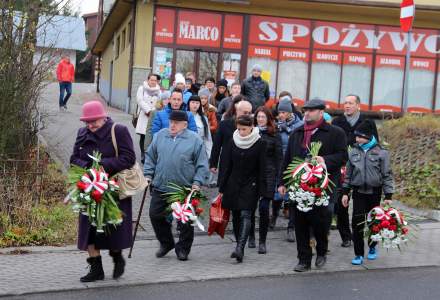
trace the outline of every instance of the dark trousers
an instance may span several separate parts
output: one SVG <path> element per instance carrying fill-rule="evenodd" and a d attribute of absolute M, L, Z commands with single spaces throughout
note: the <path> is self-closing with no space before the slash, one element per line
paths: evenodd
<path fill-rule="evenodd" d="M 70 82 L 59 82 L 60 91 L 59 100 L 59 106 L 61 107 L 65 106 L 72 93 L 72 83 Z M 64 94 L 66 91 L 66 95 L 64 98 Z"/>
<path fill-rule="evenodd" d="M 300 263 L 311 264 L 312 256 L 312 249 L 310 246 L 310 232 L 313 231 L 316 241 L 316 250 L 318 256 L 325 256 L 328 248 L 328 219 L 329 211 L 327 207 L 315 207 L 310 212 L 302 212 L 295 208 L 295 232 L 297 243 L 298 258 Z"/>
<path fill-rule="evenodd" d="M 342 204 L 342 193 L 337 193 L 338 195 L 336 204 L 337 226 L 337 228 L 341 237 L 342 241 L 347 241 L 351 240 L 352 236 L 350 228 L 348 207 L 344 207 Z"/>
<path fill-rule="evenodd" d="M 146 135 L 144 134 L 139 134 L 140 136 L 139 144 L 140 148 L 141 156 L 141 162 L 144 163 L 145 157 L 145 150 L 146 152 L 145 145 L 145 139 Z"/>
<path fill-rule="evenodd" d="M 354 191 L 352 197 L 353 201 L 353 205 L 352 226 L 353 235 L 354 251 L 356 256 L 364 256 L 364 229 L 365 225 L 366 217 L 370 210 L 376 206 L 380 205 L 381 195 L 379 194 L 362 194 Z M 377 243 L 373 242 L 369 239 L 368 243 L 370 247 L 375 247 Z"/>
<path fill-rule="evenodd" d="M 232 222 L 234 234 L 237 242 L 237 246 L 240 242 L 242 247 L 244 247 L 248 238 L 249 234 L 251 230 L 251 219 L 253 212 L 253 210 L 232 210 Z"/>
<path fill-rule="evenodd" d="M 269 225 L 269 213 L 270 203 L 272 199 L 264 197 L 262 197 L 259 202 L 259 242 L 261 243 L 265 243 L 266 241 L 267 234 Z M 249 237 L 253 237 L 255 240 L 255 211 L 253 211 L 251 217 L 251 228 L 250 232 Z"/>
<path fill-rule="evenodd" d="M 150 205 L 149 214 L 150 218 L 156 237 L 162 246 L 167 247 L 175 247 L 176 252 L 182 250 L 189 255 L 194 238 L 194 227 L 189 223 L 182 224 L 181 221 L 177 222 L 177 230 L 179 233 L 179 240 L 175 245 L 173 234 L 172 236 L 171 224 L 172 220 L 166 210 L 168 206 L 163 193 L 153 190 L 151 194 L 152 197 Z"/>
<path fill-rule="evenodd" d="M 289 214 L 288 229 L 294 229 L 295 227 L 295 214 L 296 206 L 294 202 L 290 201 L 284 203 L 287 205 L 288 205 Z"/>

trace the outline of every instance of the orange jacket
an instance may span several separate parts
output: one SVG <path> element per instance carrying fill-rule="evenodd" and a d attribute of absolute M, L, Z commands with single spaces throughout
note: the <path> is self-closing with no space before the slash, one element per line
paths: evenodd
<path fill-rule="evenodd" d="M 207 116 L 210 127 L 211 134 L 214 134 L 216 131 L 218 127 L 218 124 L 216 114 L 216 110 L 215 106 L 209 104 L 204 107 L 205 115 Z"/>
<path fill-rule="evenodd" d="M 66 62 L 64 59 L 58 64 L 56 74 L 57 72 L 57 80 L 61 82 L 73 82 L 74 80 L 75 71 L 74 68 L 73 64 Z"/>

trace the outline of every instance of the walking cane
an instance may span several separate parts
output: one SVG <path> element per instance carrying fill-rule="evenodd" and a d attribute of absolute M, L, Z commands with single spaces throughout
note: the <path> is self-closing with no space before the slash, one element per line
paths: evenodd
<path fill-rule="evenodd" d="M 133 240 L 128 256 L 128 258 L 131 258 L 132 252 L 134 245 L 137 232 L 139 226 L 140 220 L 142 213 L 146 197 L 146 196 L 149 186 L 147 186 L 144 191 L 143 196 L 137 218 L 134 232 L 133 236 Z"/>

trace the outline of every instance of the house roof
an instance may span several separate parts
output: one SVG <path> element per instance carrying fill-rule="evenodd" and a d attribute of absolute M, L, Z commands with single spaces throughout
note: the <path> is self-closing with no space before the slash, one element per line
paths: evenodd
<path fill-rule="evenodd" d="M 81 17 L 63 16 L 41 16 L 39 19 L 39 23 L 37 31 L 37 47 L 67 49 L 85 51 L 87 48 L 85 33 L 85 26 L 84 21 Z"/>

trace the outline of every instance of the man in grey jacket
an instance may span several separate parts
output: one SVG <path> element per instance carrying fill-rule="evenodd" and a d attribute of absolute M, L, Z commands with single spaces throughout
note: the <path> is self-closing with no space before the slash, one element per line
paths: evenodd
<path fill-rule="evenodd" d="M 155 234 L 160 243 L 160 248 L 156 253 L 156 257 L 163 257 L 174 248 L 178 259 L 183 261 L 187 260 L 194 238 L 194 228 L 188 223 L 183 224 L 179 221 L 176 228 L 179 232 L 179 241 L 175 244 L 171 229 L 171 223 L 166 212 L 167 205 L 165 193 L 170 192 L 169 184 L 172 183 L 183 186 L 190 187 L 195 190 L 200 189 L 200 186 L 206 182 L 209 177 L 208 160 L 201 138 L 195 133 L 187 129 L 188 123 L 188 115 L 183 111 L 179 111 L 175 110 L 170 113 L 170 121 L 169 128 L 162 129 L 155 135 L 152 142 L 147 151 L 144 169 L 144 174 L 148 181 L 152 182 L 150 207 L 149 214 Z"/>

